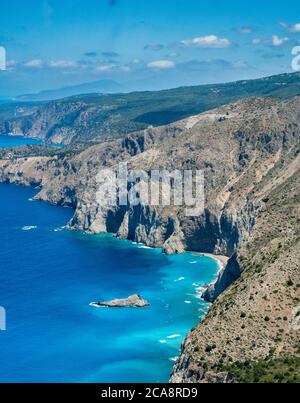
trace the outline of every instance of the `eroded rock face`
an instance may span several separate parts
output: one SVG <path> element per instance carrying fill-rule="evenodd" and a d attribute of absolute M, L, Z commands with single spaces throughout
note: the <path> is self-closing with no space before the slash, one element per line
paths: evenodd
<path fill-rule="evenodd" d="M 238 254 L 234 253 L 229 260 L 226 266 L 221 270 L 215 283 L 210 285 L 205 291 L 202 296 L 206 301 L 210 302 L 214 302 L 218 297 L 220 295 L 232 284 L 240 277 L 241 273 L 241 266 L 237 260 L 237 255 Z"/>
<path fill-rule="evenodd" d="M 110 301 L 104 302 L 100 302 L 92 303 L 91 305 L 99 307 L 121 308 L 133 308 L 131 307 L 138 308 L 142 308 L 150 306 L 149 302 L 144 299 L 139 295 L 132 295 L 127 298 L 123 299 L 115 299 Z"/>
<path fill-rule="evenodd" d="M 0 181 L 28 185 L 34 184 L 42 187 L 35 198 L 57 204 L 72 206 L 76 212 L 68 226 L 93 233 L 112 232 L 121 237 L 155 247 L 162 247 L 168 253 L 180 253 L 187 250 L 227 255 L 231 258 L 215 285 L 206 291 L 207 300 L 215 301 L 205 320 L 188 336 L 180 358 L 174 369 L 172 380 L 224 379 L 224 364 L 266 357 L 270 354 L 295 354 L 298 337 L 291 327 L 293 307 L 300 297 L 299 290 L 295 285 L 300 283 L 299 272 L 299 233 L 300 97 L 287 101 L 276 101 L 272 99 L 251 99 L 222 107 L 217 110 L 169 125 L 132 134 L 126 139 L 94 145 L 70 157 L 25 156 L 17 158 L 3 156 L 0 162 Z M 184 208 L 171 206 L 102 207 L 97 204 L 96 197 L 97 188 L 96 175 L 103 168 L 118 169 L 118 162 L 128 162 L 128 169 L 142 169 L 148 172 L 152 169 L 205 169 L 206 210 L 201 217 L 186 217 Z M 218 365 L 219 371 L 212 370 Z"/>

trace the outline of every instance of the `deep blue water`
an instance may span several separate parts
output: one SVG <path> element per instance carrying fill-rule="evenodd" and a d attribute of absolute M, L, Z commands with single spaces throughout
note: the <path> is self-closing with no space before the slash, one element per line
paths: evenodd
<path fill-rule="evenodd" d="M 145 382 L 168 381 L 174 360 L 179 353 L 180 345 L 188 331 L 195 325 L 208 309 L 208 304 L 199 299 L 198 287 L 212 281 L 217 271 L 217 263 L 210 258 L 187 254 L 176 256 L 166 256 L 159 250 L 148 249 L 130 242 L 117 240 L 111 235 L 87 235 L 78 231 L 70 231 L 62 228 L 72 215 L 72 210 L 53 206 L 46 203 L 29 201 L 37 190 L 2 184 L 0 188 L 0 305 L 5 307 L 7 315 L 7 330 L 0 332 L 0 382 L 43 382 Z M 88 305 L 93 301 L 125 297 L 138 292 L 151 303 L 151 307 L 143 309 L 122 309 L 94 308 Z"/>

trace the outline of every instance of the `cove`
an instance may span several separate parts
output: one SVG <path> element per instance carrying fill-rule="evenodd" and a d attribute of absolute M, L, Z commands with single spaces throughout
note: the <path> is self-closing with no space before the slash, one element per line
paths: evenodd
<path fill-rule="evenodd" d="M 0 148 L 6 148 L 27 145 L 37 145 L 42 144 L 42 141 L 39 139 L 30 138 L 22 136 L 14 136 L 4 135 L 0 135 Z"/>
<path fill-rule="evenodd" d="M 32 189 L 2 184 L 0 188 L 0 206 L 1 216 L 0 237 L 0 305 L 6 309 L 8 330 L 0 332 L 0 382 L 167 382 L 181 345 L 187 333 L 207 312 L 209 305 L 199 298 L 198 288 L 214 280 L 219 266 L 213 259 L 188 253 L 176 256 L 166 256 L 158 249 L 149 249 L 144 246 L 118 240 L 111 235 L 90 235 L 77 231 L 71 231 L 64 228 L 73 213 L 71 209 L 53 206 L 46 203 L 30 201 L 36 192 Z M 95 308 L 88 306 L 91 301 L 125 298 L 133 294 L 139 294 L 149 301 L 151 306 L 146 309 L 121 309 Z"/>

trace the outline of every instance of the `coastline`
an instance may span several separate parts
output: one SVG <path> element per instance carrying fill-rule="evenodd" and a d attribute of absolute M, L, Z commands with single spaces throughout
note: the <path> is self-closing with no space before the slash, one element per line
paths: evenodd
<path fill-rule="evenodd" d="M 143 382 L 154 382 L 158 379 L 162 382 L 168 382 L 173 366 L 175 357 L 177 358 L 180 345 L 182 341 L 199 320 L 197 317 L 205 314 L 209 306 L 205 304 L 195 295 L 195 287 L 192 282 L 198 283 L 198 280 L 202 285 L 207 279 L 212 279 L 216 271 L 216 265 L 204 259 L 204 269 L 202 272 L 197 265 L 190 265 L 190 261 L 202 259 L 192 258 L 188 252 L 186 257 L 179 257 L 176 264 L 172 259 L 171 264 L 165 262 L 163 271 L 156 271 L 158 262 L 166 260 L 162 255 L 160 258 L 160 253 L 156 253 L 148 250 L 146 259 L 149 265 L 153 263 L 154 271 L 149 273 L 149 280 L 145 281 L 144 269 L 141 272 L 139 284 L 142 284 L 142 289 L 150 302 L 154 301 L 151 305 L 151 311 L 140 312 L 134 309 L 133 311 L 108 311 L 105 309 L 101 310 L 90 310 L 88 305 L 89 299 L 86 299 L 86 295 L 92 295 L 90 301 L 97 301 L 99 292 L 102 294 L 101 288 L 103 287 L 103 293 L 106 294 L 106 290 L 111 290 L 111 287 L 104 287 L 100 284 L 104 275 L 99 271 L 97 275 L 98 270 L 89 270 L 89 263 L 87 263 L 88 266 L 78 270 L 78 273 L 75 269 L 69 270 L 64 270 L 64 274 L 59 282 L 59 288 L 65 290 L 61 297 L 53 299 L 54 308 L 59 304 L 63 303 L 63 307 L 66 300 L 71 301 L 76 301 L 72 305 L 72 315 L 69 319 L 64 320 L 64 326 L 68 326 L 69 329 L 73 327 L 73 317 L 81 319 L 75 321 L 81 329 L 83 335 L 85 332 L 85 327 L 89 326 L 91 330 L 88 332 L 91 336 L 88 352 L 82 355 L 87 355 L 87 365 L 84 360 L 81 365 L 88 369 L 86 370 L 86 379 L 93 380 L 105 375 L 109 378 L 102 378 L 105 380 L 112 381 L 109 376 L 113 377 L 114 382 L 119 375 L 112 372 L 116 370 L 111 366 L 109 375 L 105 374 L 106 368 L 104 364 L 103 368 L 103 372 L 98 373 L 97 370 L 100 366 L 97 362 L 101 363 L 101 354 L 104 354 L 100 345 L 99 351 L 95 349 L 95 359 L 94 354 L 91 359 L 93 363 L 96 361 L 95 367 L 89 367 L 90 350 L 94 349 L 93 339 L 97 345 L 97 337 L 93 334 L 99 334 L 99 325 L 98 323 L 101 319 L 109 321 L 111 323 L 116 322 L 118 327 L 121 323 L 125 323 L 132 314 L 136 318 L 141 318 L 140 331 L 137 329 L 138 336 L 137 338 L 141 343 L 142 348 L 145 343 L 151 343 L 155 356 L 160 363 L 158 372 L 160 375 L 160 371 L 164 371 L 166 372 L 159 376 L 160 378 L 156 378 L 156 374 L 149 380 L 145 378 L 152 370 L 149 371 L 145 364 L 145 376 L 141 369 L 139 375 L 144 379 L 138 379 Z M 77 242 L 72 241 L 73 236 L 67 235 L 65 230 L 65 234 L 60 232 L 55 236 L 51 231 L 49 236 L 61 245 L 65 246 L 65 242 L 61 243 L 60 239 L 64 240 L 64 239 L 70 240 L 70 244 L 75 251 L 79 241 L 82 246 L 87 245 L 88 249 L 87 252 L 93 254 L 98 247 L 96 248 L 98 242 L 89 241 L 89 237 L 83 237 L 81 242 L 77 238 Z M 168 307 L 161 303 L 161 301 L 167 301 L 163 290 L 165 286 L 162 286 L 162 294 L 157 292 L 157 286 L 153 287 L 154 272 L 158 276 L 154 283 L 158 284 L 162 280 L 165 282 L 166 289 L 170 288 L 170 293 L 175 296 L 169 301 L 174 301 L 174 312 L 178 311 L 178 319 L 175 316 L 170 319 L 170 311 Z M 52 225 L 52 217 L 46 220 L 49 220 L 51 224 L 51 228 L 43 222 L 41 225 L 39 221 L 35 222 L 29 222 L 29 224 L 36 224 L 40 230 L 26 233 L 18 231 L 22 239 L 26 239 L 32 246 L 33 251 L 34 249 L 34 243 L 30 241 L 30 237 L 38 238 L 42 232 L 42 224 L 47 234 L 49 229 L 54 228 Z M 24 189 L 19 189 L 15 186 L 10 187 L 16 189 L 12 194 L 12 196 L 21 190 L 20 199 L 24 200 L 27 210 L 31 211 L 33 207 L 38 210 L 41 208 L 44 215 L 44 207 L 38 205 L 46 204 L 48 203 L 28 203 L 28 197 L 31 196 L 31 193 L 35 193 L 34 189 L 27 187 L 31 190 L 28 196 Z M 123 290 L 123 285 L 118 289 L 111 291 L 116 293 L 114 296 L 120 296 L 120 297 L 129 295 L 128 288 L 131 288 L 134 282 L 125 280 L 123 281 L 120 280 L 120 284 L 126 284 Z M 162 312 L 166 312 L 163 320 L 158 320 L 157 327 L 153 327 L 153 332 L 151 335 L 151 331 L 145 330 L 144 324 L 151 320 L 156 321 L 156 313 L 161 311 Z M 121 255 L 114 254 L 116 263 L 117 270 L 119 270 L 119 256 L 127 257 L 131 258 L 138 254 L 125 251 L 122 252 L 123 247 L 121 244 Z M 126 243 L 125 248 L 130 247 L 129 241 L 116 239 L 114 237 L 114 243 L 111 250 L 115 251 L 115 245 Z M 40 264 L 38 255 L 35 259 L 35 263 L 32 267 L 31 262 L 28 262 L 34 277 L 36 270 L 36 264 Z M 125 330 L 121 343 L 124 339 L 124 352 L 126 347 L 126 340 L 130 340 L 131 332 L 129 328 L 129 333 L 125 335 Z M 73 285 L 75 279 L 76 287 L 70 287 L 71 295 L 69 293 L 69 287 L 64 286 L 69 283 L 69 274 L 73 280 L 71 282 Z M 58 214 L 60 222 L 57 224 L 55 220 L 55 226 L 65 224 L 65 215 L 62 213 L 62 221 L 60 214 Z M 136 281 L 136 272 L 130 269 L 128 270 L 128 276 Z M 59 266 L 56 264 L 57 270 L 52 271 L 51 277 L 55 279 L 57 272 L 60 279 L 60 273 Z M 55 296 L 58 292 L 56 291 L 57 285 L 56 281 L 49 281 L 53 287 L 53 292 Z M 54 208 L 49 208 L 49 213 L 56 215 L 55 210 L 64 210 L 58 205 L 58 209 Z M 110 332 L 106 331 L 111 335 L 110 341 L 113 341 L 114 333 L 115 328 L 112 327 Z M 141 257 L 136 262 L 140 262 L 141 268 L 144 263 L 144 259 L 140 253 Z M 34 299 L 32 306 L 36 306 L 37 311 L 40 312 L 40 308 Z M 86 286 L 83 280 L 84 276 L 86 271 L 88 280 Z M 207 263 L 212 270 L 207 270 L 209 277 L 207 277 L 205 267 Z M 115 285 L 115 279 L 113 274 L 112 279 L 108 284 Z M 108 295 L 103 295 L 103 299 L 107 300 L 112 297 L 112 295 Z M 106 267 L 100 258 L 98 265 L 101 267 Z M 186 281 L 180 281 L 176 282 L 181 276 L 185 277 Z M 195 301 L 192 305 L 184 301 L 189 300 Z M 81 262 L 81 259 L 76 259 L 76 266 Z M 53 364 L 51 359 L 49 365 L 50 371 Z M 84 327 L 80 322 L 82 319 L 84 315 Z M 54 338 L 53 346 L 55 350 L 56 339 Z M 122 266 L 119 273 L 125 272 Z M 24 214 L 21 210 L 19 210 L 22 218 Z M 122 259 L 125 269 L 126 267 L 125 260 Z M 52 299 L 47 297 L 51 305 L 52 303 Z M 114 350 L 111 350 L 110 356 L 113 356 Z M 205 276 L 205 280 L 201 281 L 202 275 Z M 81 294 L 81 288 L 84 296 L 77 297 Z M 116 345 L 116 351 L 119 346 L 119 341 Z M 186 297 L 186 292 L 190 293 L 190 296 Z M 72 343 L 73 347 L 77 341 L 75 337 L 74 344 Z M 93 260 L 87 259 L 85 261 L 93 262 Z M 111 270 L 104 269 L 103 273 Z M 95 274 L 97 281 L 93 280 Z M 36 282 L 33 286 L 38 288 Z M 60 318 L 58 318 L 58 326 L 60 323 Z M 30 291 L 32 284 L 27 289 Z M 74 293 L 76 293 L 77 298 L 74 298 Z M 67 269 L 68 265 L 64 265 L 65 269 Z M 12 271 L 11 275 L 12 279 L 14 275 Z M 43 303 L 43 307 L 47 307 L 47 305 Z M 141 347 L 137 344 L 137 350 Z M 29 376 L 37 376 L 33 375 L 29 372 Z M 71 209 L 67 215 L 72 213 Z M 34 215 L 34 217 L 38 217 L 38 214 Z M 93 273 L 91 278 L 89 273 Z M 188 273 L 192 273 L 190 278 Z M 63 279 L 64 284 L 60 284 Z M 21 312 L 24 307 L 20 307 Z M 202 311 L 197 311 L 199 307 Z M 155 314 L 152 315 L 153 308 Z M 77 329 L 73 332 L 77 334 Z M 83 344 L 82 349 L 86 348 Z M 70 249 L 70 253 L 72 254 L 72 249 Z M 42 372 L 41 370 L 41 376 L 44 376 Z M 114 348 L 113 343 L 110 345 Z M 74 378 L 78 375 L 75 373 Z M 5 188 L 2 192 L 6 192 Z M 112 237 L 110 233 L 108 237 Z M 110 242 L 108 242 L 108 246 L 110 246 Z M 135 248 L 139 248 L 137 244 Z M 77 280 L 79 286 L 77 288 Z M 157 298 L 153 297 L 157 294 Z M 180 305 L 180 309 L 176 308 Z M 93 333 L 93 329 L 95 329 L 95 333 Z M 44 377 L 43 380 L 48 381 Z M 53 315 L 56 318 L 55 312 Z M 52 328 L 55 328 L 55 323 Z M 188 289 L 184 290 L 186 286 Z M 49 307 L 52 309 L 53 305 Z M 172 321 L 168 323 L 169 319 Z M 128 353 L 130 357 L 130 350 Z M 121 361 L 120 366 L 123 365 Z M 100 256 L 102 255 L 95 252 Z M 51 261 L 50 266 L 53 264 Z M 184 267 L 184 273 L 182 271 Z M 120 376 L 122 375 L 120 370 Z M 150 367 L 151 363 L 148 364 Z M 78 277 L 78 275 L 83 277 Z M 124 365 L 126 366 L 126 361 Z"/>
<path fill-rule="evenodd" d="M 198 256 L 204 256 L 209 257 L 217 261 L 219 269 L 217 274 L 219 274 L 226 266 L 230 258 L 224 255 L 217 255 L 209 253 L 193 252 L 192 253 Z"/>

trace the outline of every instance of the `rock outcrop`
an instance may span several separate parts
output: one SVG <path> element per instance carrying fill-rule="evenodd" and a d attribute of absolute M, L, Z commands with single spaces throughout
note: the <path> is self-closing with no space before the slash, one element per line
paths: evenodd
<path fill-rule="evenodd" d="M 237 255 L 235 252 L 228 261 L 227 265 L 221 270 L 215 283 L 211 284 L 205 291 L 202 296 L 206 301 L 210 302 L 214 302 L 218 297 L 220 295 L 232 284 L 240 277 L 241 273 L 241 266 L 237 260 Z"/>
<path fill-rule="evenodd" d="M 136 294 L 124 299 L 115 299 L 110 301 L 104 302 L 99 302 L 91 303 L 92 306 L 99 307 L 122 308 L 130 308 L 134 307 L 135 308 L 141 308 L 148 307 L 150 306 L 149 302 L 144 299 L 139 295 Z"/>

